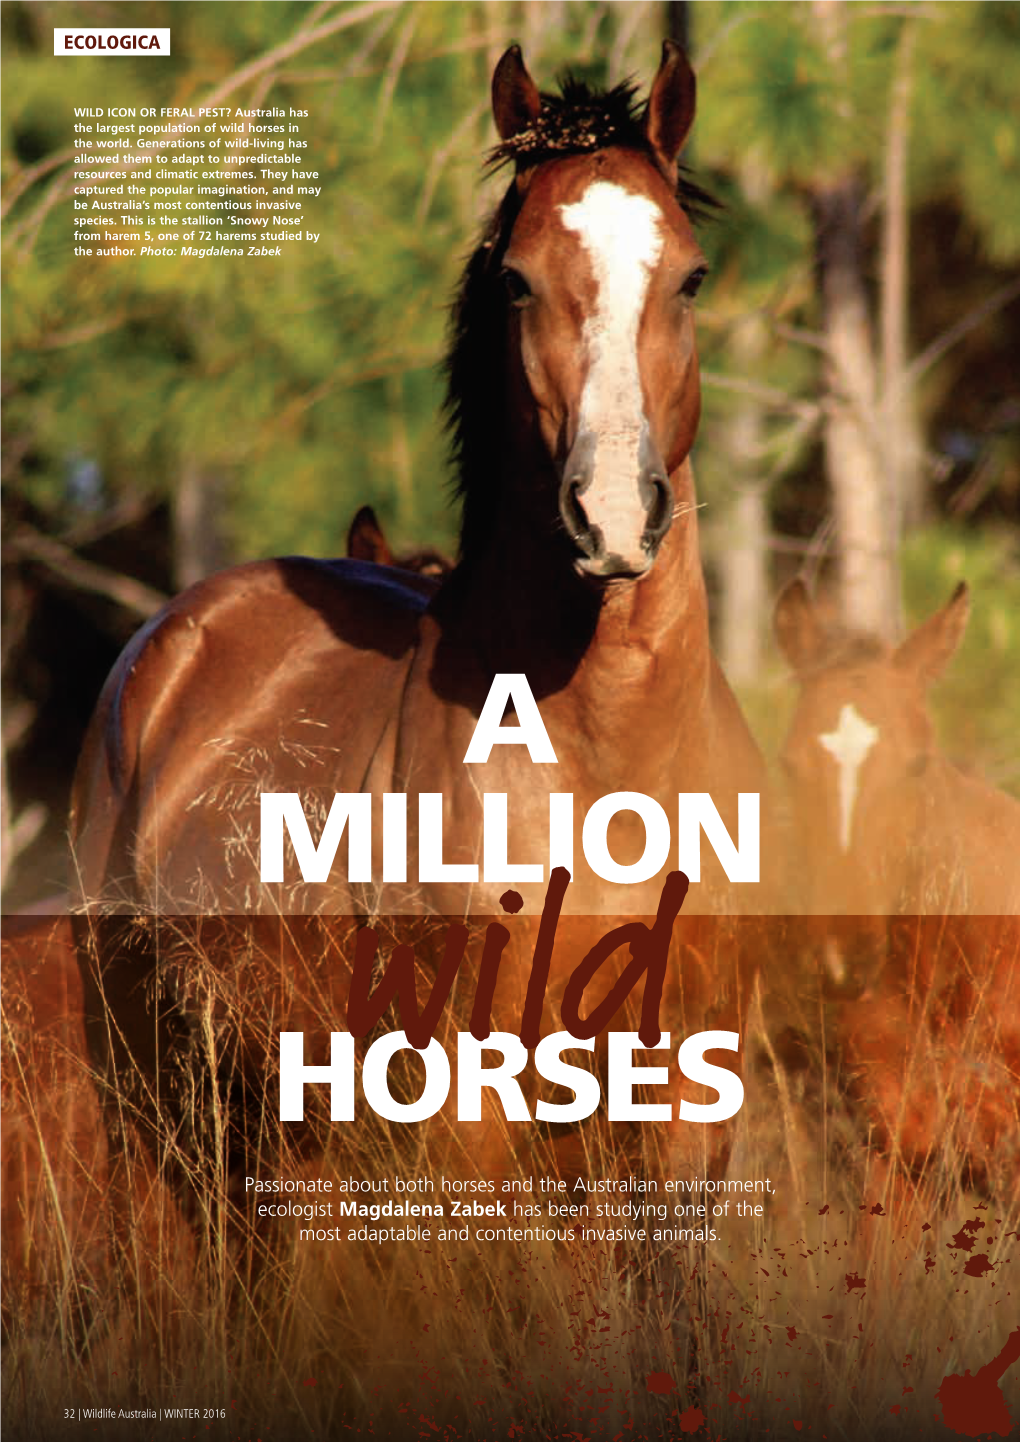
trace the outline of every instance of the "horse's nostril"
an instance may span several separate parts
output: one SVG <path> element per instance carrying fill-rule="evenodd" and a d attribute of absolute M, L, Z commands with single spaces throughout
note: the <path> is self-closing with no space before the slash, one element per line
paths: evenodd
<path fill-rule="evenodd" d="M 588 519 L 580 499 L 583 483 L 579 478 L 567 482 L 563 504 L 563 515 L 570 536 L 575 542 L 588 532 L 589 526 Z"/>
<path fill-rule="evenodd" d="M 672 493 L 666 481 L 658 475 L 647 478 L 653 494 L 646 513 L 645 535 L 646 543 L 654 543 L 660 540 L 669 526 L 672 518 Z"/>

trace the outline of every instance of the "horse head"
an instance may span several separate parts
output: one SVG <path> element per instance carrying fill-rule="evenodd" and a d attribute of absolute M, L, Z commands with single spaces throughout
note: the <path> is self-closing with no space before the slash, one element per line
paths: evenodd
<path fill-rule="evenodd" d="M 836 921 L 826 949 L 829 968 L 835 981 L 869 963 L 867 952 L 879 961 L 888 916 L 926 910 L 919 858 L 925 855 L 926 830 L 932 824 L 930 779 L 939 757 L 927 701 L 928 687 L 943 671 L 963 637 L 969 610 L 969 593 L 962 583 L 947 604 L 895 648 L 869 636 L 827 630 L 801 581 L 794 581 L 781 592 L 774 614 L 778 643 L 799 684 L 798 703 L 780 756 L 787 784 L 801 904 L 808 913 L 855 919 L 844 927 Z"/>
<path fill-rule="evenodd" d="M 491 412 L 484 440 L 491 503 L 493 443 L 516 480 L 515 508 L 530 503 L 534 533 L 567 550 L 577 573 L 604 581 L 640 577 L 650 571 L 682 500 L 676 476 L 692 445 L 699 418 L 700 398 L 692 303 L 707 267 L 677 193 L 677 157 L 694 118 L 695 79 L 681 51 L 668 41 L 647 104 L 639 113 L 629 85 L 598 96 L 568 79 L 560 96 L 540 95 L 515 46 L 506 52 L 492 77 L 493 112 L 501 143 L 494 154 L 495 163 L 513 163 L 516 175 L 469 269 L 456 319 L 461 332 L 451 357 L 451 410 L 461 461 L 465 508 L 464 551 L 470 549 L 478 507 L 471 440 L 463 434 L 464 388 L 479 385 L 475 353 L 464 337 L 487 295 L 488 331 L 504 338 L 503 413 Z"/>

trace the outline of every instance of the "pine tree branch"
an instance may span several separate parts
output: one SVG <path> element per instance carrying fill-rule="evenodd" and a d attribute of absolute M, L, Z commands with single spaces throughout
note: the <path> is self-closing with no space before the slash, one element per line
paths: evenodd
<path fill-rule="evenodd" d="M 821 414 L 823 408 L 819 402 L 799 400 L 786 392 L 743 377 L 730 376 L 704 368 L 700 372 L 702 382 L 717 388 L 752 397 L 774 410 L 813 420 Z"/>
<path fill-rule="evenodd" d="M 984 301 L 969 311 L 958 321 L 944 331 L 917 355 L 906 369 L 905 378 L 908 385 L 915 385 L 926 372 L 947 352 L 992 314 L 1006 306 L 1020 295 L 1020 277 L 997 289 Z"/>
<path fill-rule="evenodd" d="M 42 564 L 60 579 L 77 589 L 104 596 L 145 620 L 167 604 L 169 597 L 133 578 L 81 558 L 69 546 L 28 527 L 20 529 L 7 543 L 15 553 Z"/>

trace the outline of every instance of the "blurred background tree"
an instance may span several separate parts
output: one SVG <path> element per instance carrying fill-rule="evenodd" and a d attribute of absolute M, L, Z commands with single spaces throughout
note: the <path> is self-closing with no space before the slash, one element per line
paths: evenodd
<path fill-rule="evenodd" d="M 1010 115 L 1020 39 L 1020 12 L 1014 6 L 946 4 L 893 7 L 813 0 L 796 4 L 704 4 L 696 7 L 702 87 L 712 97 L 697 131 L 698 159 L 736 179 L 747 215 L 728 270 L 726 355 L 743 350 L 745 381 L 755 366 L 794 401 L 816 401 L 815 426 L 803 408 L 789 435 L 800 444 L 821 443 L 838 568 L 839 610 L 850 623 L 892 638 L 901 630 L 900 548 L 903 535 L 934 516 L 944 502 L 935 489 L 948 470 L 940 407 L 963 388 L 984 395 L 986 440 L 1009 424 L 1011 383 L 1003 364 L 1016 333 L 1020 153 Z M 745 395 L 729 434 L 733 468 L 762 500 L 761 414 L 779 410 L 778 399 Z M 1000 357 L 991 387 L 972 376 L 973 348 L 963 343 L 982 328 L 981 344 Z M 1014 519 L 1016 463 L 1000 447 L 999 496 Z M 747 640 L 731 668 L 740 676 L 754 675 L 758 650 Z M 787 375 L 797 346 L 813 354 L 794 376 Z M 745 441 L 749 411 L 759 414 Z M 769 533 L 762 514 L 754 534 Z"/>
<path fill-rule="evenodd" d="M 16 903 L 62 883 L 65 792 L 86 719 L 115 652 L 165 595 L 225 563 L 291 551 L 340 555 L 351 515 L 370 501 L 396 547 L 456 545 L 440 410 L 446 309 L 464 254 L 504 181 L 483 178 L 482 159 L 493 141 L 487 89 L 494 60 L 515 39 L 542 85 L 567 67 L 601 84 L 652 73 L 665 32 L 690 46 L 702 97 L 689 163 L 725 207 L 701 234 L 713 268 L 700 313 L 706 408 L 696 455 L 717 643 L 770 749 L 783 714 L 764 658 L 775 585 L 800 569 L 831 588 L 846 618 L 886 633 L 942 602 L 960 574 L 976 584 L 974 632 L 958 664 L 971 706 L 946 706 L 949 740 L 1000 783 L 1019 788 L 1020 612 L 1018 396 L 1020 141 L 1012 116 L 1020 83 L 1020 8 L 992 3 L 847 4 L 840 0 L 599 3 L 595 0 L 367 0 L 363 3 L 134 3 L 118 6 L 117 23 L 171 26 L 174 47 L 167 61 L 53 57 L 52 27 L 110 23 L 107 5 L 7 1 L 3 7 L 3 505 L 6 854 Z M 219 103 L 308 109 L 301 131 L 323 189 L 307 215 L 321 242 L 291 247 L 284 260 L 73 257 L 70 176 L 75 105 L 195 106 Z"/>

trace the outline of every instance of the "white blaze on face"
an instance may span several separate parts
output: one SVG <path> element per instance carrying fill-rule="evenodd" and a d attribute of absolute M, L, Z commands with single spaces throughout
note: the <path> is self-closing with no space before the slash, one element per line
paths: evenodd
<path fill-rule="evenodd" d="M 836 730 L 818 735 L 819 743 L 836 759 L 839 775 L 840 835 L 842 850 L 848 852 L 850 845 L 853 812 L 857 797 L 860 768 L 879 736 L 879 730 L 864 719 L 852 704 L 845 704 L 841 709 Z"/>
<path fill-rule="evenodd" d="M 593 182 L 578 202 L 559 207 L 564 225 L 580 237 L 596 282 L 595 308 L 584 324 L 583 336 L 587 353 L 588 369 L 580 404 L 579 427 L 595 435 L 592 482 L 582 499 L 591 524 L 601 527 L 607 551 L 638 555 L 646 518 L 638 490 L 640 439 L 645 420 L 637 349 L 638 333 L 650 277 L 662 250 L 661 212 L 652 200 L 608 181 Z"/>

